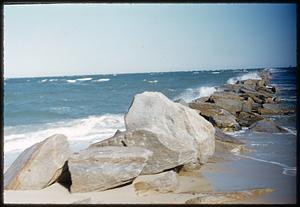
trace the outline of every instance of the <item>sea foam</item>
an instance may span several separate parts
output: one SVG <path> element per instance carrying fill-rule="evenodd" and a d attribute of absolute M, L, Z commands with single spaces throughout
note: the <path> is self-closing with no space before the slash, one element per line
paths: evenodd
<path fill-rule="evenodd" d="M 123 114 L 106 114 L 101 116 L 91 116 L 86 118 L 69 120 L 70 121 L 62 121 L 45 125 L 39 129 L 29 130 L 25 132 L 22 130 L 18 131 L 18 127 L 9 127 L 9 129 L 5 128 L 4 131 L 4 153 L 13 152 L 21 152 L 34 144 L 42 141 L 48 137 L 54 134 L 63 134 L 67 136 L 71 146 L 76 145 L 81 141 L 88 145 L 91 143 L 107 138 L 111 136 L 118 130 L 124 130 L 125 128 Z M 13 133 L 9 133 L 9 135 L 7 135 L 6 131 L 13 131 Z"/>
<path fill-rule="evenodd" d="M 230 84 L 234 84 L 238 81 L 246 80 L 248 79 L 252 79 L 261 80 L 261 78 L 258 74 L 257 72 L 250 72 L 252 73 L 248 73 L 241 76 L 233 77 L 229 79 L 228 79 L 227 83 Z"/>
<path fill-rule="evenodd" d="M 190 88 L 186 89 L 183 93 L 182 92 L 179 96 L 175 97 L 175 101 L 177 99 L 182 99 L 186 101 L 186 102 L 190 102 L 198 98 L 210 96 L 212 94 L 216 91 L 218 90 L 214 87 L 202 86 L 203 87 L 195 88 Z"/>
<path fill-rule="evenodd" d="M 103 78 L 101 79 L 95 80 L 95 82 L 106 82 L 111 80 L 108 78 Z"/>

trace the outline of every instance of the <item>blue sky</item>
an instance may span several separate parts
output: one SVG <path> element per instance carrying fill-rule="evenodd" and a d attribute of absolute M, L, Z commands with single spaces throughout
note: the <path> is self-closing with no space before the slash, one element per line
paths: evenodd
<path fill-rule="evenodd" d="M 18 5 L 4 6 L 4 77 L 23 77 L 118 73 L 189 70 L 270 67 L 296 65 L 296 4 L 290 4 L 72 4 Z"/>

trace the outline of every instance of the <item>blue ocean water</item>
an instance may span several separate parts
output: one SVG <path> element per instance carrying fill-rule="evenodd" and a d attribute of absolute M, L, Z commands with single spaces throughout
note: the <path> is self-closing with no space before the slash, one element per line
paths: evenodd
<path fill-rule="evenodd" d="M 11 164 L 18 154 L 28 147 L 42 140 L 55 133 L 62 133 L 67 136 L 74 151 L 83 148 L 90 144 L 113 135 L 117 129 L 125 130 L 123 115 L 127 112 L 134 95 L 146 91 L 160 91 L 172 100 L 182 98 L 188 102 L 196 98 L 209 95 L 218 89 L 218 87 L 226 83 L 232 83 L 236 80 L 254 78 L 258 78 L 257 72 L 262 69 L 239 69 L 237 70 L 222 70 L 200 71 L 123 74 L 70 76 L 54 77 L 24 78 L 13 78 L 5 79 L 4 86 L 4 156 L 5 167 Z M 289 104 L 295 105 L 296 97 L 296 68 L 278 68 L 272 70 L 273 75 L 272 84 L 276 84 L 281 90 L 280 95 Z M 288 117 L 282 124 L 295 131 L 295 118 Z"/>

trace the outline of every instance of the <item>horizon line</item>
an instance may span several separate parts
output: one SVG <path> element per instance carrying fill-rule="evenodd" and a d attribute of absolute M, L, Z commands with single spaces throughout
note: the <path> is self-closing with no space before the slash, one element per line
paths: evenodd
<path fill-rule="evenodd" d="M 244 68 L 226 68 L 208 69 L 203 69 L 199 70 L 195 69 L 189 70 L 184 70 L 166 71 L 159 71 L 141 72 L 127 72 L 121 73 L 123 72 L 117 73 L 109 73 L 91 74 L 82 74 L 64 75 L 54 75 L 36 76 L 24 76 L 6 77 L 4 76 L 4 72 L 2 77 L 5 79 L 30 78 L 37 78 L 56 77 L 66 77 L 81 76 L 90 75 L 88 76 L 107 75 L 117 75 L 134 74 L 153 73 L 162 73 L 181 72 L 197 72 L 204 71 L 223 70 L 240 70 L 238 69 L 249 70 L 261 69 L 272 68 L 289 68 L 289 67 L 293 68 L 298 66 L 294 66 L 288 65 L 290 66 L 284 66 L 268 67 L 264 66 L 262 67 L 248 68 L 242 67 Z"/>

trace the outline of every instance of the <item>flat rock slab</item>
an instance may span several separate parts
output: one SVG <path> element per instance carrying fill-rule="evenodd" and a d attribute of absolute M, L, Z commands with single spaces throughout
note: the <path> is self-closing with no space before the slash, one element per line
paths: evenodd
<path fill-rule="evenodd" d="M 260 189 L 254 189 L 241 191 L 233 192 L 225 192 L 207 193 L 203 193 L 199 196 L 195 198 L 190 199 L 185 202 L 185 204 L 220 204 L 237 203 L 241 201 L 259 196 L 264 194 L 273 192 L 275 190 L 268 188 L 264 188 Z"/>
<path fill-rule="evenodd" d="M 59 177 L 61 170 L 64 164 L 68 158 L 70 154 L 69 143 L 68 145 L 67 137 L 61 134 L 56 134 L 52 136 L 39 143 L 35 144 L 23 151 L 7 170 L 4 175 L 4 189 L 13 190 L 38 190 L 46 187 L 53 182 Z"/>
<path fill-rule="evenodd" d="M 136 192 L 139 195 L 144 195 L 148 193 L 149 192 L 154 191 L 162 193 L 175 192 L 177 188 L 178 184 L 178 182 L 177 173 L 173 171 L 169 171 L 158 174 L 145 176 L 140 176 L 135 180 L 133 184 Z"/>
<path fill-rule="evenodd" d="M 128 131 L 116 133 L 116 135 L 108 139 L 92 144 L 89 148 L 101 147 L 106 146 L 137 146 L 145 148 L 153 152 L 153 155 L 148 158 L 147 164 L 144 168 L 141 174 L 149 174 L 158 173 L 163 171 L 169 169 L 182 165 L 187 164 L 195 160 L 197 156 L 197 152 L 196 149 L 179 139 L 162 134 L 157 134 L 153 132 L 145 130 L 137 130 L 133 131 Z"/>
<path fill-rule="evenodd" d="M 290 110 L 285 108 L 280 104 L 267 104 L 267 103 L 262 105 L 262 108 L 259 108 L 258 111 L 261 115 L 277 115 L 288 114 L 293 112 L 293 110 Z"/>
<path fill-rule="evenodd" d="M 81 192 L 100 191 L 116 187 L 130 182 L 141 173 L 149 158 L 152 154 L 152 152 L 140 147 L 122 147 L 111 146 L 107 147 L 101 147 L 89 148 L 72 155 L 68 161 L 68 165 L 71 176 L 72 183 L 71 188 L 71 192 Z"/>

